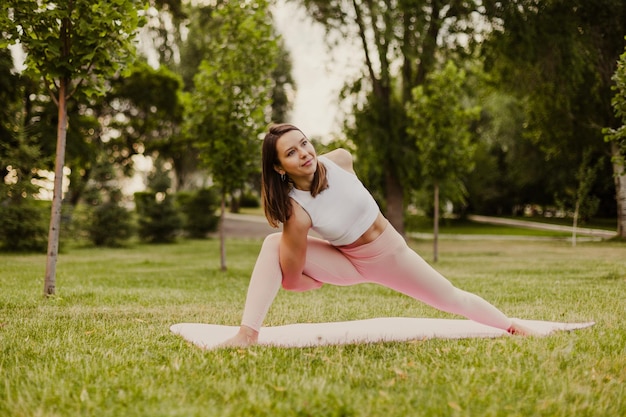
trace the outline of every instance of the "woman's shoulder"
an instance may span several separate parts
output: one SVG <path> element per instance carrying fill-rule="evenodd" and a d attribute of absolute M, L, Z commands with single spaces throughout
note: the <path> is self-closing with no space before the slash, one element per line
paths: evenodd
<path fill-rule="evenodd" d="M 304 208 L 297 201 L 290 197 L 290 203 L 292 208 L 290 217 L 287 219 L 283 225 L 284 227 L 284 231 L 294 232 L 304 231 L 305 234 L 311 227 L 312 223 L 311 218 Z"/>
<path fill-rule="evenodd" d="M 324 157 L 333 162 L 337 165 L 350 173 L 354 173 L 353 164 L 353 158 L 351 153 L 345 149 L 339 148 L 334 150 L 320 156 Z"/>

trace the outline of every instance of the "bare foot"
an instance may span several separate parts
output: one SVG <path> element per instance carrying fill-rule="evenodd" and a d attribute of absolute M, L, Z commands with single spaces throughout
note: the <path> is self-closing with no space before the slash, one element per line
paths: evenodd
<path fill-rule="evenodd" d="M 527 336 L 539 336 L 540 334 L 526 326 L 523 325 L 516 321 L 513 321 L 511 326 L 507 330 L 508 333 L 512 335 Z"/>
<path fill-rule="evenodd" d="M 222 343 L 217 346 L 219 348 L 243 348 L 251 346 L 256 344 L 258 340 L 258 331 L 246 326 L 241 326 L 237 334 L 231 338 Z"/>

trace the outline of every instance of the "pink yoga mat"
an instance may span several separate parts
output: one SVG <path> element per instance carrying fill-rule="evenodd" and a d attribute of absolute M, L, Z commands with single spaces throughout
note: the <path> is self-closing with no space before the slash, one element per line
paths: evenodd
<path fill-rule="evenodd" d="M 396 317 L 394 318 L 377 318 L 352 321 L 321 323 L 303 323 L 261 328 L 258 341 L 260 345 L 269 345 L 287 347 L 301 347 L 358 343 L 371 343 L 375 342 L 420 340 L 434 338 L 456 339 L 465 338 L 490 338 L 509 335 L 506 331 L 484 325 L 468 320 L 456 319 L 408 318 Z M 239 327 L 214 324 L 192 323 L 179 323 L 171 326 L 171 331 L 197 346 L 204 349 L 212 349 L 236 334 Z M 593 322 L 569 323 L 517 319 L 516 321 L 535 331 L 540 335 L 548 335 L 556 331 L 567 331 L 585 328 L 593 325 Z"/>

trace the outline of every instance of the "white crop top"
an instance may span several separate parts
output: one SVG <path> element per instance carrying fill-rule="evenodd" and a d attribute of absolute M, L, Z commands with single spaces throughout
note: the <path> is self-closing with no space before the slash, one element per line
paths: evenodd
<path fill-rule="evenodd" d="M 326 157 L 319 157 L 318 161 L 323 162 L 327 172 L 328 188 L 321 192 L 316 197 L 312 197 L 310 191 L 304 191 L 294 188 L 290 191 L 290 195 L 310 216 L 312 223 L 312 229 L 335 246 L 347 245 L 353 243 L 374 223 L 379 213 L 379 208 L 376 202 L 369 192 L 355 175 L 345 170 Z"/>

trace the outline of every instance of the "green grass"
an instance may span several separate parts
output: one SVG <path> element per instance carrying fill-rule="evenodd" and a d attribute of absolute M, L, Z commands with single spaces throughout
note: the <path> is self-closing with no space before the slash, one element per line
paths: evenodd
<path fill-rule="evenodd" d="M 230 240 L 227 247 L 228 273 L 219 272 L 219 244 L 214 239 L 159 246 L 138 245 L 121 249 L 71 248 L 59 257 L 56 298 L 42 298 L 45 256 L 0 254 L 0 416 L 12 416 L 502 416 L 626 416 L 626 303 L 626 243 L 582 243 L 573 248 L 567 242 L 489 241 L 442 241 L 437 268 L 461 288 L 480 294 L 511 316 L 560 321 L 597 321 L 592 328 L 540 338 L 507 337 L 492 339 L 436 340 L 291 349 L 256 346 L 247 350 L 201 351 L 168 332 L 169 325 L 178 322 L 210 322 L 236 325 L 239 321 L 249 276 L 261 241 L 255 240 Z M 379 286 L 362 285 L 346 288 L 326 286 L 317 291 L 298 294 L 281 291 L 265 322 L 270 325 L 310 321 L 334 321 L 387 316 L 452 317 Z M 431 241 L 417 242 L 411 244 L 427 259 L 431 259 Z"/>

